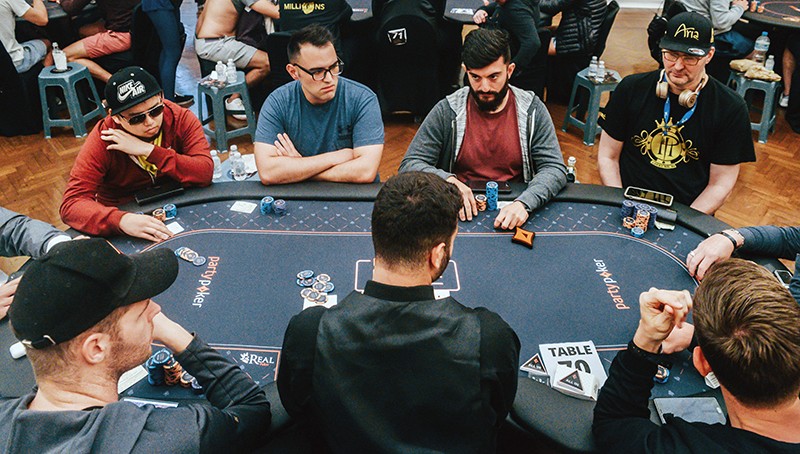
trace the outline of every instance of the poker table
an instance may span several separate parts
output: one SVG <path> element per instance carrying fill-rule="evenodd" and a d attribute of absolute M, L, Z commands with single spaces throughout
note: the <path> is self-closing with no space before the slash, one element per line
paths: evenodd
<path fill-rule="evenodd" d="M 361 290 L 371 276 L 373 252 L 370 234 L 370 214 L 380 184 L 358 185 L 315 183 L 265 187 L 254 181 L 217 183 L 208 188 L 189 190 L 168 201 L 177 205 L 177 216 L 166 223 L 183 231 L 159 244 L 123 237 L 109 239 L 121 252 L 132 253 L 151 249 L 188 247 L 207 259 L 197 266 L 181 259 L 177 282 L 155 299 L 169 317 L 191 330 L 238 364 L 266 389 L 273 406 L 273 431 L 289 423 L 273 385 L 279 369 L 283 334 L 290 318 L 306 306 L 296 275 L 303 269 L 328 274 L 335 286 L 328 298 L 339 301 L 354 290 Z M 709 234 L 728 227 L 724 223 L 684 206 L 675 207 L 678 218 L 674 231 L 649 229 L 641 239 L 632 237 L 620 224 L 621 190 L 599 186 L 572 184 L 531 217 L 524 228 L 537 232 L 532 249 L 510 242 L 513 233 L 493 230 L 494 212 L 482 212 L 472 222 L 461 222 L 449 268 L 433 286 L 439 296 L 450 295 L 469 307 L 484 306 L 502 315 L 521 339 L 521 364 L 538 352 L 540 343 L 593 341 L 606 371 L 616 353 L 627 345 L 639 323 L 638 295 L 651 287 L 693 290 L 698 283 L 686 271 L 682 259 Z M 523 434 L 549 440 L 567 449 L 588 451 L 593 448 L 590 430 L 593 403 L 568 397 L 521 375 L 517 397 L 508 425 Z M 653 396 L 686 396 L 709 392 L 685 353 L 674 357 L 671 376 L 666 384 L 655 386 Z M 13 361 L 7 353 L 0 355 L 0 395 L 15 396 L 28 391 L 34 382 L 27 359 Z M 161 400 L 176 401 L 196 397 L 180 387 L 152 387 L 143 380 L 122 395 Z M 266 195 L 287 200 L 288 210 L 284 215 L 261 214 L 257 203 Z M 0 341 L 6 347 L 14 342 L 6 321 L 0 323 Z M 162 203 L 126 207 L 132 211 L 150 212 Z M 501 194 L 501 200 L 510 200 L 525 187 L 512 184 L 512 194 Z M 760 261 L 771 269 L 782 267 L 779 261 Z"/>
<path fill-rule="evenodd" d="M 767 0 L 760 3 L 764 6 L 764 11 L 760 13 L 747 11 L 742 15 L 744 19 L 778 27 L 783 27 L 800 29 L 800 2 L 793 0 Z"/>

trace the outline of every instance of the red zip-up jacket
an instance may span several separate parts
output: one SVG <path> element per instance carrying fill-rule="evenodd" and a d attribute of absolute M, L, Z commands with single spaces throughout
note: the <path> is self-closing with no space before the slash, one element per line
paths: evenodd
<path fill-rule="evenodd" d="M 115 207 L 133 200 L 135 193 L 162 183 L 166 179 L 176 180 L 184 186 L 207 186 L 212 182 L 213 166 L 209 150 L 209 144 L 204 135 L 200 122 L 192 112 L 164 99 L 165 108 L 162 129 L 162 143 L 151 152 L 148 161 L 159 167 L 155 180 L 123 151 L 107 150 L 108 142 L 101 139 L 101 130 L 119 127 L 109 115 L 98 123 L 89 134 L 74 163 L 60 209 L 60 216 L 64 222 L 75 229 L 90 235 L 109 236 L 124 234 L 119 227 L 120 219 L 127 213 Z"/>

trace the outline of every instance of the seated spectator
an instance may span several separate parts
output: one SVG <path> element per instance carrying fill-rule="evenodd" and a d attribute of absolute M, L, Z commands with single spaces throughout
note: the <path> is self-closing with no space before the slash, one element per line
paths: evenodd
<path fill-rule="evenodd" d="M 600 29 L 606 14 L 607 5 L 606 0 L 541 0 L 539 6 L 542 12 L 551 16 L 561 13 L 561 19 L 554 36 L 549 44 L 548 54 L 552 57 L 548 64 L 547 96 L 548 102 L 555 101 L 563 103 L 568 102 L 576 73 L 588 67 L 598 42 Z"/>
<path fill-rule="evenodd" d="M 734 59 L 739 58 L 749 58 L 754 49 L 755 42 L 732 28 L 735 25 L 748 7 L 748 0 L 681 0 L 687 11 L 699 13 L 710 20 L 714 29 L 714 45 L 716 54 Z"/>
<path fill-rule="evenodd" d="M 463 208 L 460 214 L 461 221 L 470 220 L 477 215 L 477 206 L 471 189 L 465 183 L 469 181 L 495 181 L 526 182 L 529 186 L 514 202 L 501 209 L 494 223 L 495 228 L 512 229 L 525 223 L 532 211 L 544 205 L 566 185 L 566 170 L 550 115 L 542 102 L 533 92 L 525 91 L 509 85 L 509 79 L 515 70 L 515 64 L 510 61 L 509 36 L 504 30 L 477 29 L 469 33 L 464 42 L 462 57 L 470 86 L 457 91 L 438 103 L 424 120 L 411 143 L 400 166 L 399 172 L 416 170 L 434 173 L 457 187 L 462 194 Z"/>
<path fill-rule="evenodd" d="M 337 41 L 339 37 L 339 29 L 341 24 L 349 20 L 352 14 L 352 8 L 346 0 L 313 0 L 309 2 L 302 2 L 291 0 L 279 0 L 280 14 L 279 26 L 281 31 L 295 31 L 314 24 L 321 25 L 329 29 Z"/>
<path fill-rule="evenodd" d="M 376 95 L 365 86 L 340 76 L 344 64 L 337 56 L 331 32 L 321 25 L 312 25 L 296 32 L 291 36 L 288 47 L 289 64 L 285 68 L 294 81 L 281 86 L 269 95 L 261 110 L 256 131 L 254 155 L 262 184 L 281 184 L 307 180 L 364 183 L 375 182 L 383 149 L 384 133 L 381 115 Z"/>
<path fill-rule="evenodd" d="M 800 361 L 800 306 L 766 269 L 749 261 L 730 259 L 712 266 L 696 291 L 693 302 L 688 292 L 652 289 L 640 296 L 641 321 L 627 350 L 618 353 L 611 366 L 608 378 L 600 392 L 594 412 L 593 432 L 599 451 L 634 453 L 657 452 L 761 452 L 782 453 L 797 452 L 800 448 Z M 658 365 L 663 359 L 660 354 L 663 341 L 673 329 L 684 324 L 689 311 L 693 311 L 698 346 L 693 351 L 692 362 L 703 377 L 713 372 L 719 382 L 730 424 L 691 423 L 672 415 L 666 415 L 666 424 L 659 426 L 651 421 L 648 403 Z"/>
<path fill-rule="evenodd" d="M 169 182 L 176 182 L 182 185 L 207 186 L 212 182 L 213 167 L 208 144 L 199 121 L 190 111 L 162 98 L 162 89 L 153 77 L 140 67 L 128 67 L 114 74 L 107 85 L 105 91 L 109 115 L 98 123 L 89 134 L 78 155 L 72 169 L 60 210 L 62 220 L 75 229 L 90 235 L 110 236 L 123 234 L 155 241 L 166 239 L 172 235 L 163 223 L 152 216 L 121 211 L 117 206 L 132 201 L 137 192 Z"/>
<path fill-rule="evenodd" d="M 292 418 L 320 431 L 332 452 L 494 452 L 498 428 L 504 421 L 516 396 L 520 342 L 514 332 L 500 316 L 484 308 L 469 309 L 450 297 L 436 301 L 432 285 L 448 266 L 458 228 L 457 215 L 461 206 L 459 190 L 434 175 L 413 171 L 390 178 L 378 193 L 372 215 L 372 236 L 375 252 L 373 279 L 367 282 L 363 294 L 355 290 L 331 309 L 316 305 L 291 318 L 284 337 L 278 388 L 282 404 Z M 386 379 L 388 370 L 401 372 Z"/>
<path fill-rule="evenodd" d="M 599 121 L 603 129 L 598 150 L 598 166 L 603 185 L 618 187 L 635 186 L 673 194 L 676 200 L 704 213 L 712 214 L 724 203 L 736 183 L 741 162 L 755 162 L 755 157 L 747 105 L 741 97 L 722 83 L 706 75 L 705 69 L 714 54 L 711 21 L 696 13 L 680 13 L 668 21 L 666 36 L 660 41 L 665 70 L 627 76 L 619 84 L 605 108 L 605 117 Z"/>
<path fill-rule="evenodd" d="M 537 29 L 537 25 L 540 15 L 538 2 L 531 0 L 498 0 L 478 9 L 473 18 L 475 23 L 490 28 L 498 28 L 506 30 L 512 38 L 512 61 L 515 65 L 515 70 L 510 82 L 521 89 L 535 91 L 539 97 L 543 96 L 543 86 L 537 86 L 536 80 L 543 78 L 544 74 L 536 74 L 537 63 L 534 59 L 541 45 Z"/>
<path fill-rule="evenodd" d="M 33 368 L 37 385 L 33 392 L 18 398 L 0 400 L 0 438 L 14 452 L 206 452 L 240 451 L 260 439 L 270 425 L 270 406 L 264 394 L 248 375 L 222 355 L 160 312 L 160 307 L 150 298 L 168 289 L 178 274 L 177 259 L 171 250 L 163 248 L 130 256 L 122 255 L 103 239 L 87 239 L 60 244 L 28 268 L 22 278 L 9 315 L 13 332 L 24 346 Z M 160 342 L 173 352 L 177 360 L 202 386 L 211 406 L 194 403 L 163 409 L 118 400 L 118 381 L 125 372 L 144 363 L 150 355 L 152 341 Z"/>
<path fill-rule="evenodd" d="M 700 280 L 704 279 L 706 273 L 710 266 L 722 260 L 730 258 L 734 251 L 755 255 L 795 260 L 795 272 L 790 287 L 791 293 L 800 304 L 800 227 L 755 226 L 736 229 L 728 229 L 713 235 L 703 241 L 692 251 L 688 255 L 686 262 L 690 274 Z"/>
<path fill-rule="evenodd" d="M 133 10 L 142 0 L 95 0 L 103 18 L 102 31 L 95 33 L 67 46 L 64 50 L 68 61 L 75 62 L 87 67 L 93 77 L 103 82 L 107 82 L 112 75 L 94 60 L 100 57 L 127 51 L 131 48 L 131 26 Z M 54 0 L 70 15 L 76 15 L 89 4 L 91 0 Z M 53 64 L 52 52 L 47 55 L 44 65 L 49 66 Z"/>
<path fill-rule="evenodd" d="M 0 206 L 0 255 L 5 257 L 26 256 L 38 259 L 58 243 L 70 240 L 69 236 L 52 226 L 41 221 L 35 220 Z M 19 283 L 19 279 L 9 280 L 9 276 L 0 269 L 0 319 L 4 318 L 10 306 Z"/>
<path fill-rule="evenodd" d="M 207 0 L 198 18 L 195 33 L 195 51 L 200 58 L 214 62 L 221 61 L 226 64 L 228 59 L 232 59 L 237 68 L 245 71 L 245 80 L 248 87 L 254 87 L 264 80 L 270 72 L 269 58 L 266 52 L 235 39 L 237 22 L 245 10 L 249 8 L 267 17 L 275 19 L 279 17 L 278 7 L 269 0 Z M 230 97 L 225 102 L 226 111 L 238 120 L 246 120 L 243 102 L 238 94 Z"/>
<path fill-rule="evenodd" d="M 38 26 L 45 26 L 48 22 L 47 10 L 42 0 L 33 0 L 32 6 L 24 0 L 0 0 L 0 41 L 9 55 L 18 73 L 23 73 L 45 58 L 50 48 L 50 42 L 46 40 L 31 40 L 20 43 L 16 40 L 15 34 L 16 24 L 16 18 L 19 17 Z"/>

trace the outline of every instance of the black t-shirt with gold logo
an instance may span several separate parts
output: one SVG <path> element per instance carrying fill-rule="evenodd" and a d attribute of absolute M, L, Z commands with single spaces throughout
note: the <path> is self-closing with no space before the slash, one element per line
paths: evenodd
<path fill-rule="evenodd" d="M 698 97 L 696 110 L 686 123 L 676 127 L 688 109 L 679 105 L 677 95 L 670 93 L 670 119 L 664 128 L 664 101 L 656 96 L 655 89 L 661 71 L 626 76 L 618 85 L 605 109 L 605 119 L 601 119 L 600 124 L 611 137 L 624 143 L 620 159 L 620 170 L 623 186 L 636 186 L 673 194 L 678 202 L 690 205 L 708 185 L 710 164 L 728 165 L 756 161 L 747 105 L 739 95 L 711 77 Z"/>
<path fill-rule="evenodd" d="M 344 21 L 348 20 L 352 14 L 352 9 L 346 0 L 280 0 L 279 4 L 280 12 L 280 18 L 279 22 L 281 31 L 290 31 L 297 30 L 312 24 L 320 24 L 327 27 L 336 33 L 340 24 Z"/>

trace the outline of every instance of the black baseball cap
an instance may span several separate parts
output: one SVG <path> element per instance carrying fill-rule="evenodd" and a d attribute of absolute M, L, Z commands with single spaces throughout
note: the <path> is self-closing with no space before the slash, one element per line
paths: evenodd
<path fill-rule="evenodd" d="M 665 35 L 660 42 L 660 48 L 675 51 L 682 52 L 690 55 L 701 56 L 706 56 L 714 42 L 713 27 L 709 19 L 695 12 L 685 12 L 676 15 L 668 21 Z"/>
<path fill-rule="evenodd" d="M 44 256 L 32 262 L 21 279 L 8 314 L 15 335 L 27 347 L 40 349 L 70 340 L 93 326 L 118 308 L 153 297 L 167 289 L 175 281 L 178 271 L 177 259 L 170 249 L 162 248 L 132 255 L 121 254 L 102 238 L 70 241 L 57 244 Z"/>
<path fill-rule="evenodd" d="M 141 67 L 135 66 L 131 66 L 120 70 L 111 76 L 105 88 L 105 95 L 107 107 L 111 110 L 111 115 L 116 115 L 148 99 L 161 93 L 162 89 L 156 79 L 151 74 Z"/>

